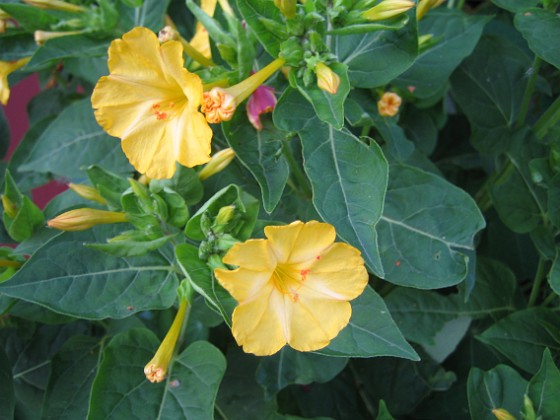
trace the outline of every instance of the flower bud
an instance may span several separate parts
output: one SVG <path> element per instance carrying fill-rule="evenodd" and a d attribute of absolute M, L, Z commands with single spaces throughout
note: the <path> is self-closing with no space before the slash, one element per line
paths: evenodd
<path fill-rule="evenodd" d="M 431 9 L 435 8 L 442 4 L 445 0 L 419 0 L 416 11 L 416 17 L 418 21 L 422 19 L 427 12 Z"/>
<path fill-rule="evenodd" d="M 167 375 L 168 368 L 176 347 L 177 343 L 187 311 L 188 303 L 187 299 L 182 299 L 177 313 L 171 326 L 153 358 L 145 365 L 144 372 L 148 380 L 153 383 L 158 383 L 163 381 Z"/>
<path fill-rule="evenodd" d="M 208 178 L 213 175 L 218 173 L 227 167 L 231 161 L 235 158 L 235 152 L 230 148 L 226 148 L 214 154 L 211 159 L 209 163 L 206 164 L 198 174 L 199 179 L 202 181 Z"/>
<path fill-rule="evenodd" d="M 414 6 L 414 2 L 407 0 L 384 0 L 378 4 L 362 13 L 362 17 L 368 20 L 372 21 L 376 21 L 388 19 L 402 14 L 404 13 Z"/>
<path fill-rule="evenodd" d="M 87 9 L 84 7 L 66 2 L 61 0 L 21 0 L 26 4 L 42 9 L 60 10 L 61 11 L 77 13 L 86 11 Z"/>
<path fill-rule="evenodd" d="M 179 35 L 174 28 L 168 25 L 161 29 L 158 34 L 158 39 L 160 43 L 164 43 L 171 40 L 177 40 L 179 39 Z"/>
<path fill-rule="evenodd" d="M 516 420 L 514 416 L 512 415 L 506 410 L 502 408 L 498 408 L 500 409 L 492 409 L 492 412 L 496 419 L 501 420 Z"/>
<path fill-rule="evenodd" d="M 107 224 L 127 222 L 128 220 L 126 213 L 108 211 L 89 208 L 83 208 L 79 209 L 71 210 L 60 215 L 55 218 L 48 221 L 48 227 L 66 231 L 78 231 L 85 230 L 100 224 Z"/>
<path fill-rule="evenodd" d="M 107 204 L 106 200 L 103 198 L 95 188 L 87 185 L 70 183 L 68 187 L 79 196 L 88 200 L 97 202 L 103 205 Z"/>
<path fill-rule="evenodd" d="M 203 92 L 203 99 L 201 107 L 201 112 L 205 113 L 206 119 L 209 123 L 216 124 L 224 121 L 228 121 L 233 117 L 236 107 L 236 103 L 234 97 L 222 88 L 216 87 L 207 92 Z"/>
<path fill-rule="evenodd" d="M 227 206 L 221 207 L 216 218 L 216 224 L 219 225 L 226 225 L 233 217 L 235 213 L 235 210 L 236 206 L 234 205 L 231 205 Z"/>
<path fill-rule="evenodd" d="M 1 195 L 1 199 L 4 210 L 5 213 L 12 219 L 16 217 L 18 210 L 18 208 L 16 204 L 5 195 Z"/>
<path fill-rule="evenodd" d="M 81 34 L 84 32 L 80 30 L 76 31 L 69 31 L 55 32 L 38 30 L 34 32 L 34 39 L 37 45 L 42 46 L 46 42 L 52 39 L 68 36 Z"/>
<path fill-rule="evenodd" d="M 29 62 L 32 57 L 25 57 L 15 61 L 0 61 L 0 102 L 2 105 L 6 105 L 9 99 L 10 94 L 10 90 L 8 82 L 8 76 L 13 72 L 19 69 Z"/>
<path fill-rule="evenodd" d="M 378 111 L 380 116 L 384 116 L 392 117 L 397 115 L 400 106 L 402 102 L 401 98 L 398 94 L 391 92 L 385 92 L 377 103 Z"/>
<path fill-rule="evenodd" d="M 317 84 L 319 88 L 331 94 L 336 94 L 338 90 L 340 83 L 340 77 L 333 71 L 327 66 L 323 62 L 319 62 L 315 68 L 315 72 L 317 76 Z"/>
<path fill-rule="evenodd" d="M 291 19 L 295 17 L 296 15 L 296 9 L 297 1 L 295 0 L 274 0 L 274 4 L 282 13 L 287 19 Z"/>

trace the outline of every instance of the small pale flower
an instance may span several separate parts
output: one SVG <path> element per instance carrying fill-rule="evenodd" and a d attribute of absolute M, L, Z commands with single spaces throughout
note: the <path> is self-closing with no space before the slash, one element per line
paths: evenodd
<path fill-rule="evenodd" d="M 265 228 L 266 239 L 254 239 L 235 244 L 223 258 L 223 263 L 239 267 L 230 271 L 218 268 L 214 272 L 219 282 L 233 297 L 238 303 L 232 315 L 232 332 L 237 342 L 247 352 L 262 356 L 275 354 L 286 344 L 299 351 L 311 351 L 323 348 L 348 324 L 351 314 L 350 300 L 354 299 L 362 293 L 368 282 L 368 275 L 359 251 L 346 243 L 334 243 L 336 235 L 334 227 L 329 224 L 313 221 L 306 223 L 298 221 L 286 226 L 269 226 Z"/>
<path fill-rule="evenodd" d="M 266 113 L 272 112 L 276 106 L 277 100 L 272 87 L 260 85 L 248 100 L 246 108 L 247 114 L 249 120 L 256 130 L 262 130 L 263 126 L 260 120 L 260 115 Z"/>
<path fill-rule="evenodd" d="M 379 115 L 384 116 L 392 117 L 397 115 L 400 106 L 402 102 L 401 98 L 398 94 L 391 92 L 385 92 L 377 103 Z"/>
<path fill-rule="evenodd" d="M 6 62 L 7 61 L 0 61 L 0 102 L 3 106 L 7 104 L 10 96 L 10 90 L 8 82 L 8 76 L 13 72 L 24 66 L 29 61 L 31 57 L 26 57 L 19 60 Z"/>
<path fill-rule="evenodd" d="M 180 41 L 168 41 L 161 45 L 154 33 L 145 28 L 137 27 L 110 44 L 108 63 L 110 75 L 102 77 L 97 84 L 91 97 L 97 121 L 110 135 L 121 138 L 123 151 L 133 166 L 141 173 L 156 179 L 171 178 L 175 171 L 177 162 L 190 168 L 210 161 L 212 131 L 203 115 L 198 111 L 203 95 L 202 82 L 198 76 L 187 71 L 183 66 L 183 51 Z"/>

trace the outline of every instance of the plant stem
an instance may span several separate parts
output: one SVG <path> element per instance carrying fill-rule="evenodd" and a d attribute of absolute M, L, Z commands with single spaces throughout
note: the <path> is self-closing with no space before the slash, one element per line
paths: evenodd
<path fill-rule="evenodd" d="M 516 128 L 521 128 L 525 124 L 525 120 L 527 115 L 531 98 L 533 94 L 537 79 L 539 70 L 542 60 L 537 56 L 535 56 L 531 70 L 531 75 L 526 87 L 521 108 L 516 125 Z"/>
<path fill-rule="evenodd" d="M 290 172 L 292 173 L 301 189 L 303 193 L 306 197 L 311 198 L 312 196 L 312 192 L 309 187 L 307 178 L 304 174 L 295 160 L 287 143 L 283 143 L 282 152 L 288 162 L 290 168 Z"/>
<path fill-rule="evenodd" d="M 13 378 L 14 380 L 23 376 L 27 374 L 43 367 L 51 363 L 51 360 L 47 360 L 26 370 L 18 373 L 13 376 Z"/>
<path fill-rule="evenodd" d="M 535 135 L 538 139 L 544 138 L 550 128 L 552 127 L 560 121 L 560 97 L 558 97 L 541 116 L 535 124 L 533 128 Z"/>
<path fill-rule="evenodd" d="M 550 305 L 558 296 L 555 292 L 552 292 L 545 298 L 542 304 L 543 307 L 546 307 Z"/>
<path fill-rule="evenodd" d="M 542 282 L 544 278 L 546 263 L 546 259 L 540 257 L 535 276 L 528 303 L 528 307 L 534 306 L 538 297 L 540 290 Z"/>

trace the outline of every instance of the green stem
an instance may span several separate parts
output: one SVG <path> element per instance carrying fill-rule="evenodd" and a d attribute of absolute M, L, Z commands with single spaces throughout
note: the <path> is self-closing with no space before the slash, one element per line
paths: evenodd
<path fill-rule="evenodd" d="M 538 76 L 539 69 L 542 61 L 538 56 L 535 56 L 533 64 L 531 68 L 532 72 L 530 78 L 528 82 L 525 90 L 522 104 L 520 113 L 516 124 L 516 128 L 521 128 L 525 124 L 525 120 L 527 115 L 531 98 L 533 94 L 536 83 Z"/>
<path fill-rule="evenodd" d="M 528 305 L 526 306 L 530 307 L 534 306 L 538 298 L 543 279 L 545 278 L 546 259 L 541 257 L 537 266 L 537 270 L 529 298 Z"/>
<path fill-rule="evenodd" d="M 550 305 L 558 296 L 555 292 L 552 292 L 545 298 L 542 304 L 543 307 L 546 307 Z"/>
<path fill-rule="evenodd" d="M 540 139 L 544 138 L 550 128 L 557 124 L 560 120 L 560 97 L 558 97 L 541 116 L 536 123 L 533 128 L 533 130 L 537 138 Z"/>
<path fill-rule="evenodd" d="M 288 162 L 290 168 L 290 172 L 292 173 L 296 180 L 303 193 L 306 197 L 311 198 L 312 196 L 312 192 L 309 187 L 307 178 L 302 171 L 293 156 L 291 152 L 287 143 L 283 143 L 282 152 Z"/>
<path fill-rule="evenodd" d="M 51 363 L 51 361 L 49 360 L 47 360 L 34 366 L 24 371 L 18 373 L 13 376 L 13 378 L 14 380 L 21 377 L 26 375 L 27 374 L 43 367 Z"/>

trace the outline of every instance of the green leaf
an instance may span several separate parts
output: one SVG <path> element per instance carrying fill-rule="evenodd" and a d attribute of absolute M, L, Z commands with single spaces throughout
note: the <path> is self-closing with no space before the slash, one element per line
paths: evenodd
<path fill-rule="evenodd" d="M 150 236 L 136 230 L 131 232 L 129 232 L 135 234 L 131 239 L 118 237 L 117 241 L 112 238 L 106 243 L 92 243 L 84 244 L 84 246 L 95 250 L 100 251 L 119 257 L 130 257 L 144 255 L 150 251 L 158 249 L 170 241 L 176 235 L 167 235 L 154 239 L 150 239 Z"/>
<path fill-rule="evenodd" d="M 141 26 L 149 28 L 156 33 L 163 28 L 164 24 L 165 14 L 171 0 L 143 0 L 141 5 L 135 8 L 129 7 L 123 3 L 119 2 L 117 4 L 119 15 L 119 27 L 125 32 L 135 27 Z"/>
<path fill-rule="evenodd" d="M 382 298 L 372 289 L 368 286 L 360 297 L 351 302 L 352 306 L 352 315 L 349 323 L 326 348 L 316 351 L 316 353 L 331 356 L 363 357 L 386 356 L 398 357 L 413 360 L 419 360 L 417 353 L 404 339 L 400 331 L 395 324 Z"/>
<path fill-rule="evenodd" d="M 93 385 L 90 406 L 89 418 L 93 420 L 100 419 L 145 418 L 186 418 L 196 420 L 213 418 L 214 406 L 217 391 L 226 367 L 225 359 L 218 349 L 207 342 L 195 342 L 173 360 L 169 375 L 164 383 L 154 384 L 148 382 L 142 369 L 152 357 L 158 346 L 158 340 L 153 333 L 145 329 L 132 329 L 113 338 L 105 350 L 98 374 Z"/>
<path fill-rule="evenodd" d="M 491 0 L 494 4 L 504 9 L 514 13 L 522 11 L 522 10 L 536 6 L 540 3 L 540 0 Z"/>
<path fill-rule="evenodd" d="M 267 26 L 263 21 L 269 20 L 283 24 L 283 18 L 281 12 L 272 2 L 256 0 L 237 0 L 237 4 L 239 11 L 243 18 L 254 32 L 259 41 L 268 53 L 273 57 L 278 57 L 280 50 L 280 43 L 285 40 L 281 35 L 269 30 Z"/>
<path fill-rule="evenodd" d="M 416 19 L 411 19 L 402 29 L 396 30 L 392 29 L 379 31 L 362 35 L 346 35 L 334 37 L 334 49 L 340 62 L 348 66 L 348 76 L 352 85 L 357 87 L 370 88 L 386 85 L 410 67 L 413 63 L 418 53 L 418 45 Z"/>
<path fill-rule="evenodd" d="M 19 32 L 20 31 L 10 31 L 0 35 L 0 61 L 13 61 L 32 56 L 38 48 L 33 38 L 32 34 Z"/>
<path fill-rule="evenodd" d="M 552 39 L 559 39 L 560 35 L 560 16 L 553 12 L 539 8 L 530 8 L 516 14 L 514 21 L 515 26 L 522 34 L 527 41 L 531 50 L 538 56 L 549 63 L 560 69 L 560 53 L 550 41 Z"/>
<path fill-rule="evenodd" d="M 389 183 L 383 214 L 377 226 L 379 237 L 380 251 L 387 280 L 395 284 L 423 289 L 432 289 L 446 287 L 460 283 L 466 277 L 468 258 L 466 254 L 474 250 L 474 235 L 485 226 L 484 219 L 472 198 L 465 192 L 437 176 L 409 166 L 391 165 Z"/>
<path fill-rule="evenodd" d="M 375 22 L 375 21 L 364 23 L 359 23 L 351 24 L 342 22 L 342 26 L 329 30 L 328 34 L 337 35 L 348 35 L 361 34 L 385 30 L 389 30 L 386 32 L 395 31 L 404 27 L 411 26 L 410 22 L 410 18 L 414 16 L 411 12 L 395 16 L 395 17 Z"/>
<path fill-rule="evenodd" d="M 274 395 L 289 385 L 294 384 L 305 385 L 314 382 L 324 383 L 329 381 L 344 369 L 348 360 L 345 358 L 332 358 L 316 354 L 296 351 L 286 346 L 273 356 L 261 358 L 258 369 L 256 374 L 257 382 L 263 386 L 269 395 Z"/>
<path fill-rule="evenodd" d="M 44 173 L 48 172 L 71 179 L 83 177 L 82 167 L 93 164 L 99 165 L 110 171 L 122 174 L 130 173 L 132 169 L 122 151 L 118 140 L 107 135 L 95 120 L 89 97 L 71 105 L 60 114 L 42 134 L 29 154 L 27 161 L 18 170 Z M 80 120 L 80 124 L 75 123 Z"/>
<path fill-rule="evenodd" d="M 560 345 L 555 336 L 554 331 L 560 327 L 557 315 L 554 311 L 544 308 L 529 308 L 512 314 L 500 320 L 477 337 L 481 341 L 493 347 L 508 358 L 517 366 L 530 373 L 536 373 L 539 368 L 543 351 L 547 346 L 556 356 L 560 350 Z"/>
<path fill-rule="evenodd" d="M 483 420 L 495 420 L 496 418 L 492 412 L 492 409 L 504 409 L 514 416 L 517 417 L 521 411 L 523 400 L 523 396 L 527 385 L 527 381 L 521 377 L 519 373 L 510 367 L 505 365 L 499 365 L 489 371 L 485 372 L 480 369 L 476 368 L 471 369 L 468 379 L 468 398 L 470 414 L 472 419 Z"/>
<path fill-rule="evenodd" d="M 414 86 L 414 96 L 422 99 L 432 97 L 449 78 L 454 69 L 460 64 L 465 57 L 469 56 L 477 44 L 486 23 L 490 20 L 490 16 L 474 15 L 468 15 L 455 8 L 451 9 L 444 7 L 440 7 L 429 12 L 419 23 L 419 35 L 432 35 L 434 39 L 438 41 L 434 46 L 421 53 L 411 67 L 394 82 L 403 89 Z"/>
<path fill-rule="evenodd" d="M 52 239 L 39 249 L 18 272 L 15 276 L 0 285 L 0 293 L 42 305 L 59 313 L 88 319 L 123 318 L 137 312 L 152 309 L 162 309 L 170 307 L 176 298 L 177 279 L 172 270 L 170 259 L 161 250 L 142 257 L 119 258 L 101 253 L 83 246 L 85 242 L 99 242 L 117 234 L 123 227 L 108 225 L 81 232 L 67 232 Z"/>
<path fill-rule="evenodd" d="M 289 166 L 282 152 L 283 144 L 282 140 L 287 137 L 287 133 L 280 131 L 267 121 L 263 121 L 263 130 L 257 131 L 248 121 L 244 112 L 237 112 L 231 122 L 222 123 L 224 134 L 230 146 L 235 152 L 236 156 L 251 173 L 261 188 L 263 207 L 267 213 L 271 213 L 279 202 L 289 176 Z"/>
<path fill-rule="evenodd" d="M 97 340 L 91 337 L 83 336 L 72 336 L 53 359 L 51 365 L 51 372 L 45 396 L 45 403 L 42 416 L 43 419 L 53 419 L 68 420 L 87 417 L 91 386 L 96 373 L 99 356 L 99 344 Z"/>
<path fill-rule="evenodd" d="M 346 129 L 337 130 L 330 125 L 320 122 L 316 119 L 308 120 L 303 130 L 298 133 L 303 146 L 304 168 L 311 182 L 313 190 L 313 203 L 323 220 L 334 225 L 338 236 L 361 251 L 368 267 L 374 273 L 382 277 L 383 273 L 378 247 L 375 226 L 381 215 L 387 183 L 387 163 L 379 147 L 374 142 L 369 146 L 359 140 Z"/>
<path fill-rule="evenodd" d="M 381 399 L 379 402 L 379 407 L 377 413 L 376 420 L 395 420 L 393 416 L 390 413 L 386 405 L 385 401 Z"/>
<path fill-rule="evenodd" d="M 556 254 L 552 262 L 552 266 L 548 275 L 548 282 L 553 291 L 558 295 L 560 295 L 560 249 L 556 249 Z"/>
<path fill-rule="evenodd" d="M 154 179 L 150 181 L 150 190 L 157 193 L 165 188 L 169 188 L 179 194 L 184 199 L 186 204 L 190 205 L 197 204 L 202 198 L 204 193 L 202 184 L 198 177 L 198 176 L 194 169 L 185 167 L 178 164 L 176 172 L 171 179 L 164 179 L 160 180 Z"/>
<path fill-rule="evenodd" d="M 454 98 L 468 117 L 471 127 L 471 142 L 481 153 L 494 154 L 507 150 L 511 136 L 511 131 L 519 113 L 527 79 L 527 72 L 531 66 L 530 60 L 522 50 L 510 41 L 504 38 L 485 36 L 481 40 L 472 55 L 465 59 L 453 75 L 451 79 Z"/>
<path fill-rule="evenodd" d="M 128 182 L 122 177 L 95 164 L 85 168 L 86 174 L 91 183 L 99 192 L 102 197 L 107 201 L 108 205 L 111 210 L 118 210 L 122 208 L 121 203 L 121 196 L 130 186 Z"/>
<path fill-rule="evenodd" d="M 347 71 L 347 66 L 340 63 L 333 63 L 328 66 L 340 77 L 340 84 L 335 95 L 321 90 L 315 82 L 308 86 L 305 86 L 303 79 L 295 77 L 295 71 L 290 71 L 290 78 L 296 86 L 301 95 L 311 103 L 319 119 L 339 129 L 343 127 L 344 123 L 344 103 L 350 90 L 350 86 Z"/>
<path fill-rule="evenodd" d="M 9 420 L 14 418 L 15 397 L 14 390 L 12 368 L 11 364 L 2 346 L 0 348 L 0 419 L 5 420 Z"/>
<path fill-rule="evenodd" d="M 215 278 L 208 265 L 198 257 L 198 249 L 190 244 L 180 244 L 175 249 L 177 261 L 185 277 L 189 279 L 193 287 L 199 293 L 204 297 L 212 308 L 223 317 L 227 324 L 231 327 L 231 315 L 237 303 L 231 296 L 219 283 Z"/>
<path fill-rule="evenodd" d="M 20 26 L 30 32 L 41 29 L 47 30 L 59 22 L 60 16 L 56 17 L 57 11 L 43 10 L 40 8 L 27 5 L 14 3 L 10 4 L 2 3 L 0 7 L 3 10 L 16 20 Z"/>
<path fill-rule="evenodd" d="M 527 394 L 533 404 L 536 414 L 544 420 L 553 419 L 560 413 L 560 401 L 557 397 L 560 392 L 560 372 L 553 359 L 550 351 L 548 348 L 544 351 L 540 369 L 530 381 L 527 390 Z"/>

